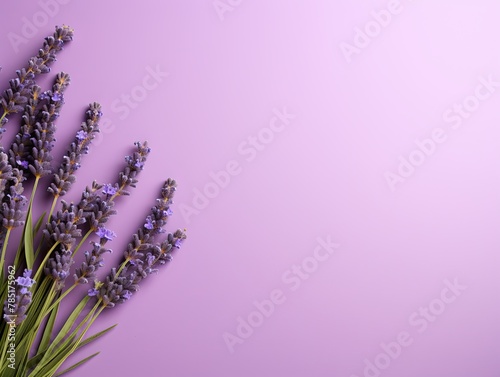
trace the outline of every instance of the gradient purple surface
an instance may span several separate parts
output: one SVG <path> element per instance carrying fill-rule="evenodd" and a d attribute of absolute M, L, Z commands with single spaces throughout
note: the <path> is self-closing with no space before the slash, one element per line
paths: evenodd
<path fill-rule="evenodd" d="M 119 322 L 114 331 L 80 355 L 100 350 L 99 357 L 69 375 L 83 376 L 104 374 L 187 377 L 204 376 L 377 377 L 365 371 L 366 361 L 383 363 L 381 343 L 391 343 L 404 331 L 414 340 L 378 374 L 385 377 L 417 376 L 492 377 L 500 374 L 500 287 L 498 279 L 500 239 L 500 93 L 494 92 L 456 129 L 442 118 L 446 111 L 474 94 L 481 78 L 500 80 L 498 1 L 400 1 L 402 11 L 348 64 L 340 47 L 343 42 L 352 44 L 357 30 L 373 19 L 372 12 L 388 8 L 389 1 L 224 1 L 231 9 L 220 19 L 211 0 L 143 1 L 118 5 L 91 0 L 85 2 L 67 1 L 45 21 L 15 52 L 8 33 L 22 34 L 23 16 L 30 20 L 43 9 L 38 1 L 4 4 L 0 29 L 0 79 L 4 86 L 58 23 L 73 26 L 76 38 L 59 57 L 52 72 L 66 71 L 73 77 L 58 126 L 59 157 L 78 126 L 85 106 L 92 101 L 100 101 L 111 126 L 86 159 L 71 199 L 91 180 L 112 181 L 133 141 L 148 140 L 154 152 L 133 195 L 118 204 L 119 215 L 109 225 L 118 235 L 107 265 L 111 266 L 145 216 L 164 178 L 175 177 L 179 183 L 170 230 L 187 227 L 188 239 L 171 264 L 149 279 L 130 302 L 104 314 L 95 329 Z M 385 178 L 387 172 L 397 173 L 400 155 L 406 158 L 416 149 L 415 141 L 429 138 L 437 127 L 444 130 L 448 139 L 392 191 Z M 256 309 L 253 302 L 269 299 L 272 290 L 281 290 L 286 298 L 253 333 L 230 350 L 223 334 L 237 335 L 238 317 L 246 318 Z M 318 237 L 329 237 L 341 246 L 294 290 L 282 275 L 314 254 Z M 285 108 L 296 117 L 250 160 L 238 147 L 269 124 L 274 110 Z M 221 171 L 233 160 L 239 164 L 238 174 L 195 215 L 183 216 L 181 206 L 192 206 L 195 193 L 214 181 L 209 173 Z M 142 84 L 149 67 L 168 73 L 127 116 L 116 109 L 116 101 Z M 445 279 L 468 287 L 421 331 L 412 320 L 421 308 L 431 304 L 437 312 Z"/>

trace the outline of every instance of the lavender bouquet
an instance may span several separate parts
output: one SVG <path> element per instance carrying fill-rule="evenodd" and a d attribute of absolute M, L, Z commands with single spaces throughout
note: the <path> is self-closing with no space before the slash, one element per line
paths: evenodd
<path fill-rule="evenodd" d="M 66 90 L 70 83 L 70 76 L 63 72 L 56 74 L 52 87 L 44 92 L 36 83 L 37 76 L 50 73 L 50 67 L 63 47 L 73 39 L 73 29 L 57 26 L 54 35 L 47 37 L 37 55 L 29 59 L 27 67 L 17 71 L 17 77 L 9 81 L 9 87 L 0 97 L 0 139 L 9 118 L 20 113 L 20 127 L 9 147 L 0 146 L 0 299 L 3 304 L 3 319 L 0 323 L 0 376 L 60 376 L 94 357 L 98 352 L 68 367 L 62 365 L 68 357 L 81 348 L 105 334 L 114 326 L 93 334 L 88 334 L 90 327 L 104 310 L 129 300 L 138 289 L 140 283 L 159 267 L 172 259 L 172 251 L 179 248 L 186 235 L 181 229 L 167 234 L 164 228 L 172 213 L 171 206 L 177 183 L 170 178 L 165 181 L 150 213 L 144 220 L 124 252 L 121 263 L 102 277 L 99 273 L 104 264 L 104 255 L 111 251 L 107 246 L 116 234 L 105 226 L 116 213 L 114 208 L 116 200 L 129 194 L 130 189 L 136 187 L 138 175 L 143 170 L 150 151 L 147 142 L 137 142 L 132 154 L 126 157 L 124 166 L 115 183 L 102 184 L 94 182 L 84 190 L 78 203 L 68 203 L 62 199 L 76 180 L 75 174 L 99 129 L 99 123 L 102 113 L 99 103 L 91 103 L 85 113 L 83 121 L 59 166 L 55 167 L 51 152 L 55 142 L 56 122 L 64 102 Z M 47 205 L 47 211 L 35 220 L 33 208 L 37 192 L 45 184 L 53 199 Z M 66 297 L 76 295 L 81 299 L 66 318 L 59 318 L 58 312 Z M 15 229 L 21 227 L 22 232 L 14 246 Z M 25 186 L 32 187 L 30 195 L 25 194 Z M 75 259 L 84 259 L 76 266 Z M 79 286 L 86 286 L 82 294 Z"/>

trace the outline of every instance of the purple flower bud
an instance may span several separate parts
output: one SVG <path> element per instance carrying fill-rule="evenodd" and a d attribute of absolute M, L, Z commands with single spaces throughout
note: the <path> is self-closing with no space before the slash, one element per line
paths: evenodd
<path fill-rule="evenodd" d="M 56 92 L 52 95 L 52 98 L 51 96 L 52 101 L 57 102 L 62 100 L 62 95 L 60 93 Z"/>
<path fill-rule="evenodd" d="M 121 294 L 122 299 L 129 300 L 131 298 L 132 294 L 130 291 L 126 290 Z"/>
<path fill-rule="evenodd" d="M 16 282 L 19 286 L 26 287 L 30 287 L 37 282 L 34 281 L 36 280 L 31 279 L 31 270 L 25 269 L 22 277 L 18 277 L 16 280 Z"/>
<path fill-rule="evenodd" d="M 103 194 L 111 196 L 116 194 L 117 190 L 114 186 L 110 184 L 105 184 L 103 188 Z"/>
<path fill-rule="evenodd" d="M 16 163 L 21 166 L 25 169 L 29 168 L 28 167 L 28 161 L 22 160 L 17 160 Z"/>
<path fill-rule="evenodd" d="M 154 227 L 153 220 L 152 222 L 151 216 L 147 216 L 146 221 L 146 223 L 144 225 L 145 228 L 149 230 L 153 229 Z"/>
<path fill-rule="evenodd" d="M 112 231 L 103 227 L 99 227 L 97 231 L 96 230 L 96 234 L 99 238 L 109 240 L 109 241 L 114 240 L 112 239 L 116 237 L 116 234 Z"/>
<path fill-rule="evenodd" d="M 88 135 L 86 131 L 81 130 L 77 132 L 76 137 L 77 139 L 81 141 L 85 139 Z"/>
<path fill-rule="evenodd" d="M 92 297 L 97 295 L 98 294 L 98 290 L 94 288 L 90 289 L 89 288 L 87 295 L 88 293 L 88 296 Z"/>

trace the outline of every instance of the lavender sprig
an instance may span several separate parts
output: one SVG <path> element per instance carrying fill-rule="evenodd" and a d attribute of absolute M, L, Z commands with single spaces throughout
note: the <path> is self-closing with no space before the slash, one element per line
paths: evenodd
<path fill-rule="evenodd" d="M 102 256 L 106 253 L 112 253 L 111 249 L 104 248 L 103 240 L 108 240 L 108 237 L 103 237 L 100 242 L 92 242 L 92 251 L 85 251 L 85 259 L 80 266 L 80 267 L 75 270 L 75 274 L 73 276 L 75 280 L 75 284 L 86 284 L 96 279 L 96 273 L 98 269 L 104 266 L 104 262 Z"/>
<path fill-rule="evenodd" d="M 124 253 L 124 259 L 119 269 L 113 269 L 103 283 L 96 282 L 94 287 L 89 291 L 89 295 L 99 297 L 105 307 L 113 307 L 118 303 L 126 302 L 138 288 L 140 281 L 152 273 L 157 271 L 156 266 L 162 265 L 171 260 L 171 252 L 173 248 L 180 248 L 182 242 L 186 237 L 185 233 L 180 230 L 168 235 L 166 240 L 160 243 L 155 243 L 156 236 L 164 232 L 163 228 L 172 212 L 169 208 L 176 188 L 176 182 L 169 178 L 163 185 L 160 198 L 156 200 L 156 204 L 151 210 L 151 214 L 147 216 L 144 224 L 133 236 L 132 242 L 129 243 Z"/>
<path fill-rule="evenodd" d="M 95 137 L 95 134 L 99 132 L 99 121 L 102 115 L 101 109 L 101 105 L 97 103 L 90 104 L 86 114 L 86 119 L 81 125 L 80 129 L 76 134 L 74 141 L 71 144 L 69 149 L 64 156 L 60 167 L 54 176 L 54 180 L 51 184 L 48 190 L 56 199 L 61 196 L 64 196 L 76 180 L 75 172 L 80 167 L 80 163 L 83 155 L 88 153 L 89 147 L 92 141 Z"/>
<path fill-rule="evenodd" d="M 74 183 L 82 158 L 99 128 L 99 121 L 102 115 L 99 103 L 90 104 L 82 124 L 57 170 L 53 170 L 51 154 L 55 140 L 56 121 L 64 101 L 64 92 L 71 80 L 65 72 L 59 74 L 51 90 L 43 92 L 35 82 L 36 75 L 48 72 L 57 52 L 72 38 L 72 30 L 64 26 L 56 29 L 54 36 L 46 38 L 43 48 L 36 57 L 31 59 L 27 68 L 17 72 L 18 77 L 9 83 L 9 89 L 0 95 L 0 134 L 11 113 L 22 112 L 21 127 L 10 149 L 0 148 L 0 231 L 0 280 L 4 280 L 3 267 L 10 234 L 17 237 L 14 227 L 24 225 L 14 262 L 17 267 L 35 268 L 34 280 L 29 269 L 17 279 L 15 288 L 3 282 L 1 291 L 11 293 L 4 305 L 5 321 L 0 321 L 0 374 L 43 376 L 62 374 L 73 367 L 60 372 L 61 365 L 77 349 L 107 332 L 111 327 L 93 336 L 85 338 L 88 329 L 104 309 L 129 300 L 138 289 L 142 280 L 157 271 L 157 267 L 172 259 L 172 251 L 179 248 L 187 235 L 181 229 L 167 235 L 163 241 L 159 240 L 172 213 L 171 206 L 176 187 L 174 179 L 165 181 L 161 193 L 123 254 L 123 261 L 118 268 L 113 268 L 102 284 L 98 279 L 98 273 L 104 264 L 104 254 L 112 251 L 106 246 L 116 235 L 104 226 L 115 212 L 115 198 L 129 194 L 129 189 L 136 187 L 138 174 L 142 170 L 150 152 L 147 143 L 136 143 L 133 154 L 125 158 L 126 166 L 120 173 L 117 182 L 103 185 L 93 182 L 92 186 L 86 188 L 77 204 L 61 201 L 61 209 L 52 214 L 61 197 L 65 196 Z M 35 194 L 40 178 L 50 174 L 53 178 L 48 190 L 53 195 L 53 202 L 42 237 L 35 252 L 35 242 L 38 238 L 44 214 L 37 220 L 33 217 L 33 204 L 36 200 Z M 87 307 L 88 297 L 84 297 L 64 326 L 53 326 L 59 322 L 58 307 L 62 300 L 79 285 L 92 283 L 95 287 L 88 291 L 88 296 L 97 296 L 98 300 L 92 308 Z M 6 356 L 12 322 L 19 341 L 15 354 L 19 361 L 11 365 Z M 94 235 L 100 238 L 84 254 L 84 261 L 74 269 L 74 257 L 89 236 Z M 35 177 L 29 203 L 23 195 L 23 181 L 30 175 Z M 13 282 L 16 267 L 10 267 L 8 281 Z M 72 286 L 62 289 L 71 274 L 74 279 Z M 23 207 L 28 202 L 27 212 Z"/>
<path fill-rule="evenodd" d="M 28 101 L 24 108 L 24 112 L 21 118 L 21 127 L 12 144 L 9 151 L 9 161 L 12 166 L 19 166 L 20 168 L 27 169 L 28 165 L 28 161 L 27 157 L 31 152 L 32 145 L 31 142 L 31 135 L 36 124 L 37 110 L 41 89 L 38 85 L 33 85 L 28 95 Z"/>
<path fill-rule="evenodd" d="M 14 323 L 16 327 L 26 319 L 26 312 L 32 300 L 32 294 L 29 288 L 31 288 L 35 282 L 31 277 L 31 270 L 25 269 L 23 276 L 18 277 L 15 281 L 16 283 L 14 297 L 9 297 L 5 300 L 4 307 L 4 320 L 8 323 Z"/>
<path fill-rule="evenodd" d="M 127 164 L 124 170 L 119 173 L 119 179 L 116 185 L 116 192 L 111 196 L 113 199 L 118 196 L 126 195 L 130 195 L 129 191 L 127 191 L 127 187 L 131 187 L 135 188 L 137 181 L 136 177 L 141 170 L 143 170 L 146 161 L 148 156 L 151 151 L 146 142 L 143 143 L 139 142 L 134 143 L 136 147 L 136 151 L 130 156 L 126 156 L 125 160 Z"/>
<path fill-rule="evenodd" d="M 56 285 L 56 289 L 61 289 L 64 285 L 65 280 L 69 275 L 69 269 L 74 262 L 73 257 L 74 252 L 73 247 L 77 238 L 81 238 L 81 230 L 77 227 L 86 222 L 82 209 L 79 209 L 74 203 L 69 204 L 62 200 L 62 210 L 58 211 L 48 224 L 43 231 L 44 237 L 48 240 L 48 244 L 51 248 L 47 254 L 43 263 L 48 259 L 44 269 L 44 273 L 55 281 Z M 36 278 L 38 279 L 38 273 Z"/>
<path fill-rule="evenodd" d="M 59 116 L 60 110 L 64 103 L 64 92 L 70 83 L 70 76 L 64 73 L 59 73 L 51 91 L 44 92 L 40 96 L 40 100 L 46 100 L 42 107 L 36 122 L 34 130 L 31 136 L 32 150 L 28 158 L 29 165 L 28 166 L 29 170 L 36 178 L 40 178 L 53 172 L 51 165 L 52 158 L 51 153 L 55 140 L 54 136 L 56 129 L 55 121 Z"/>
<path fill-rule="evenodd" d="M 37 55 L 29 59 L 27 68 L 16 71 L 17 77 L 9 82 L 10 88 L 6 90 L 0 98 L 0 105 L 3 109 L 3 113 L 0 117 L 0 139 L 4 130 L 3 126 L 8 122 L 8 115 L 22 111 L 27 100 L 28 94 L 34 84 L 34 80 L 37 75 L 50 72 L 50 66 L 56 59 L 57 53 L 62 50 L 65 43 L 73 40 L 73 29 L 63 25 L 62 27 L 57 27 L 53 35 L 45 38 L 42 48 L 39 50 Z"/>
<path fill-rule="evenodd" d="M 9 184 L 6 189 L 10 193 L 5 196 L 2 205 L 2 211 L 1 215 L 3 227 L 9 230 L 19 226 L 23 226 L 25 222 L 24 221 L 26 211 L 22 208 L 26 205 L 27 201 L 26 197 L 22 195 L 24 190 L 22 183 L 25 179 L 22 172 L 16 168 L 12 170 L 12 176 Z"/>
<path fill-rule="evenodd" d="M 8 161 L 8 157 L 6 153 L 0 151 L 0 203 L 1 203 L 5 195 L 5 190 L 10 179 L 11 179 L 12 175 L 12 167 L 9 163 Z"/>
<path fill-rule="evenodd" d="M 81 229 L 78 229 L 78 226 L 86 222 L 82 209 L 80 209 L 72 203 L 69 204 L 62 199 L 62 209 L 58 211 L 46 225 L 46 227 L 43 231 L 44 234 L 49 243 L 49 246 L 59 243 L 64 245 L 66 249 L 71 249 L 74 244 L 75 244 L 76 238 L 81 237 Z"/>

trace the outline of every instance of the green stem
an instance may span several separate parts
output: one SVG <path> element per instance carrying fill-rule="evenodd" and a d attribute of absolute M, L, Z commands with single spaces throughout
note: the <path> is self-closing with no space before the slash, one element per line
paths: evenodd
<path fill-rule="evenodd" d="M 91 229 L 87 231 L 87 232 L 81 240 L 77 246 L 74 250 L 72 255 L 73 257 L 80 248 L 89 236 L 92 234 L 93 230 L 94 229 Z"/>
<path fill-rule="evenodd" d="M 0 258 L 0 280 L 4 279 L 3 278 L 3 269 L 5 261 L 5 256 L 9 238 L 12 228 L 7 228 L 7 230 L 4 241 Z"/>
<path fill-rule="evenodd" d="M 55 249 L 60 243 L 60 241 L 57 241 L 51 248 L 47 253 L 44 258 L 38 269 L 36 274 L 34 278 L 35 281 L 38 282 L 38 280 L 42 271 L 43 271 L 44 266 L 52 253 Z"/>
<path fill-rule="evenodd" d="M 0 118 L 0 124 L 1 122 L 9 112 L 6 110 L 4 110 L 4 112 L 2 116 Z"/>
<path fill-rule="evenodd" d="M 55 195 L 55 196 L 53 200 L 47 221 L 50 222 L 53 213 L 59 197 L 59 195 Z"/>
<path fill-rule="evenodd" d="M 58 304 L 78 285 L 75 283 L 62 294 L 47 310 L 43 313 L 41 317 L 43 318 L 51 312 L 57 304 Z"/>
<path fill-rule="evenodd" d="M 51 219 L 52 216 L 59 197 L 59 195 L 56 195 L 53 200 L 50 210 L 49 215 L 47 219 L 47 222 L 50 223 Z M 37 249 L 35 253 L 35 260 L 36 260 L 41 250 L 41 248 L 45 241 L 45 234 L 42 234 L 42 237 L 38 245 Z"/>
<path fill-rule="evenodd" d="M 126 258 L 122 263 L 114 277 L 115 279 L 119 276 L 123 269 L 130 260 L 129 258 Z"/>
<path fill-rule="evenodd" d="M 39 181 L 41 177 L 40 176 L 36 176 L 34 184 L 31 195 L 29 205 L 29 209 L 27 210 L 32 210 L 33 204 L 33 202 L 38 185 Z"/>
<path fill-rule="evenodd" d="M 44 355 L 31 373 L 34 376 L 52 376 L 55 372 L 66 359 L 70 355 L 73 353 L 92 324 L 105 307 L 106 306 L 102 306 L 98 313 L 94 315 L 97 309 L 101 306 L 102 301 L 100 298 L 89 312 L 73 331 L 72 333 L 67 336 L 66 340 L 58 339 L 59 334 L 54 340 L 50 347 L 46 350 Z M 86 324 L 81 333 L 68 351 L 64 351 L 65 355 L 57 355 L 57 351 L 54 352 L 55 348 L 63 349 L 71 342 L 85 324 Z M 48 364 L 50 364 L 53 358 L 59 356 L 60 359 L 58 363 L 50 368 L 50 374 L 47 369 L 49 368 Z"/>
<path fill-rule="evenodd" d="M 119 189 L 118 189 L 114 195 L 113 194 L 109 200 L 109 202 L 113 202 L 116 197 L 120 195 L 121 195 L 122 190 L 126 187 L 126 183 L 125 183 L 121 185 Z"/>

